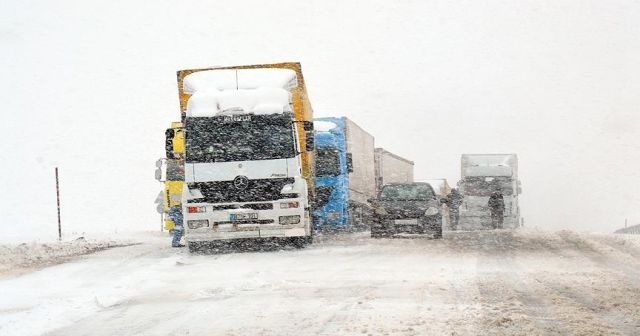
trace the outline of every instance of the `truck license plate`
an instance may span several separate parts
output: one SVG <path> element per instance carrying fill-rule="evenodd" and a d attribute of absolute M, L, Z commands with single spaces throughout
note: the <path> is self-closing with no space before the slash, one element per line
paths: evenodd
<path fill-rule="evenodd" d="M 249 220 L 258 219 L 258 214 L 256 213 L 240 213 L 236 214 L 230 214 L 230 220 L 233 221 Z"/>
<path fill-rule="evenodd" d="M 395 224 L 406 225 L 416 225 L 418 224 L 418 220 L 416 219 L 399 219 L 394 221 Z"/>

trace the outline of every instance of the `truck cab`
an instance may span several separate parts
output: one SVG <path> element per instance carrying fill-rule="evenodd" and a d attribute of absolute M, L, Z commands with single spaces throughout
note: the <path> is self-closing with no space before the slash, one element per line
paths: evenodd
<path fill-rule="evenodd" d="M 352 171 L 351 155 L 347 154 L 346 142 L 343 130 L 345 126 L 342 118 L 318 118 L 314 121 L 316 132 L 316 200 L 314 214 L 314 226 L 318 229 L 345 229 L 349 225 L 348 218 L 348 173 Z"/>
<path fill-rule="evenodd" d="M 183 90 L 189 94 L 184 121 L 186 133 L 185 184 L 182 192 L 185 235 L 190 251 L 196 250 L 209 243 L 221 240 L 255 239 L 285 240 L 300 246 L 311 243 L 310 194 L 308 189 L 314 185 L 305 177 L 310 173 L 303 157 L 314 150 L 313 125 L 297 108 L 292 90 L 299 85 L 295 71 L 287 69 L 214 69 L 188 73 L 182 80 Z"/>
<path fill-rule="evenodd" d="M 375 150 L 374 137 L 351 120 L 345 117 L 314 118 L 314 126 L 316 133 L 316 201 L 313 214 L 315 229 L 328 230 L 355 230 L 364 229 L 369 226 L 372 210 L 367 200 L 376 195 L 375 158 Z"/>

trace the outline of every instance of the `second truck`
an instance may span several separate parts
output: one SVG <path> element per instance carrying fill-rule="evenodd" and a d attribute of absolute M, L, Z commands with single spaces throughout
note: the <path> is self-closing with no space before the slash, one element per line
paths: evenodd
<path fill-rule="evenodd" d="M 313 213 L 315 228 L 323 230 L 349 230 L 365 228 L 370 222 L 372 211 L 367 201 L 376 195 L 376 181 L 374 165 L 374 137 L 365 131 L 353 121 L 345 117 L 314 118 L 316 134 L 316 198 L 315 209 Z"/>

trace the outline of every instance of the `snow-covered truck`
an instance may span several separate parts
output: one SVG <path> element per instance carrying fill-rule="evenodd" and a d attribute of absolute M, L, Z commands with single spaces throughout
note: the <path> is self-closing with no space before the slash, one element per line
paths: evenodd
<path fill-rule="evenodd" d="M 367 200 L 376 196 L 376 181 L 374 167 L 374 137 L 351 120 L 345 117 L 314 118 L 316 138 L 316 202 L 313 214 L 315 227 L 319 229 L 339 230 L 359 228 L 364 228 L 369 222 L 373 212 Z"/>
<path fill-rule="evenodd" d="M 382 148 L 376 148 L 374 156 L 374 168 L 376 179 L 377 190 L 376 194 L 380 191 L 383 185 L 390 183 L 410 183 L 414 182 L 414 162 L 390 152 Z"/>
<path fill-rule="evenodd" d="M 299 63 L 275 64 L 184 70 L 178 72 L 180 104 L 185 128 L 185 185 L 183 191 L 183 204 L 185 239 L 191 252 L 204 245 L 219 240 L 260 239 L 281 240 L 302 246 L 311 242 L 312 236 L 310 200 L 314 192 L 314 139 L 311 107 Z"/>
<path fill-rule="evenodd" d="M 518 162 L 516 154 L 462 154 L 461 159 L 461 179 L 459 183 L 460 192 L 463 196 L 463 202 L 460 208 L 460 229 L 481 229 L 490 226 L 491 220 L 488 205 L 489 198 L 493 192 L 498 190 L 502 192 L 504 199 L 505 207 L 503 228 L 516 228 L 520 226 L 520 211 L 518 199 L 521 189 L 520 182 L 518 178 Z"/>

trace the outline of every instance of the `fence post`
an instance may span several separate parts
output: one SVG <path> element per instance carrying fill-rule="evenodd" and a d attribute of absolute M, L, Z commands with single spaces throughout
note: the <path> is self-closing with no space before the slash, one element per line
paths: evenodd
<path fill-rule="evenodd" d="M 61 225 L 60 204 L 60 199 L 59 184 L 59 180 L 58 167 L 55 167 L 56 188 L 57 200 L 57 207 L 58 227 L 58 240 L 61 241 Z"/>

